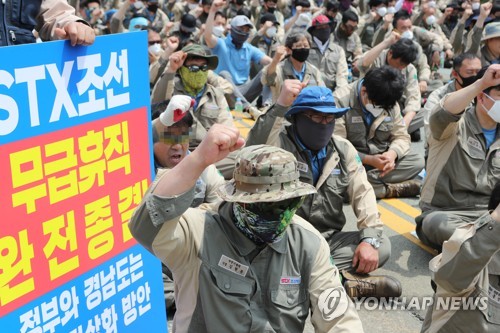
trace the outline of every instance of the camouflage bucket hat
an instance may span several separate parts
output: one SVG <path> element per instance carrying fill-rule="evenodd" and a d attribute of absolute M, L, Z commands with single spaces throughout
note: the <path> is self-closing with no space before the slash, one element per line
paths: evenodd
<path fill-rule="evenodd" d="M 252 203 L 255 202 L 275 202 L 316 193 L 315 188 L 311 185 L 299 181 L 299 177 L 298 164 L 293 154 L 280 148 L 266 145 L 258 145 L 243 148 L 237 158 L 234 172 L 232 180 L 218 188 L 218 193 L 223 200 L 230 202 Z"/>

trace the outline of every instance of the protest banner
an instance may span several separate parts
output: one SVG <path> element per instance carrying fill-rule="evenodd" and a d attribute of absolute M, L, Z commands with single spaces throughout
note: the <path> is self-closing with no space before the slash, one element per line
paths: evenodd
<path fill-rule="evenodd" d="M 147 47 L 147 32 L 100 36 L 90 47 L 72 47 L 68 41 L 61 41 L 0 48 L 0 171 L 0 319 L 1 332 L 139 332 L 153 327 L 155 332 L 167 332 L 160 262 L 135 242 L 128 229 L 127 224 L 135 208 L 140 202 L 151 180 L 152 166 Z"/>

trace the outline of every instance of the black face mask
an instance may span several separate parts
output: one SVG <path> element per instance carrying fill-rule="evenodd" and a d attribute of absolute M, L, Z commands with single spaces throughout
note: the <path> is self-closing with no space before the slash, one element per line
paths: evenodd
<path fill-rule="evenodd" d="M 464 88 L 472 84 L 476 81 L 476 77 L 475 75 L 470 77 L 462 77 L 457 71 L 457 74 L 460 78 L 462 82 L 461 84 L 457 79 L 457 81 L 462 88 Z"/>
<path fill-rule="evenodd" d="M 314 151 L 318 151 L 327 146 L 328 143 L 332 136 L 334 129 L 335 121 L 327 124 L 319 123 L 314 122 L 313 120 L 303 114 L 298 114 L 295 119 L 295 126 L 297 134 L 301 142 L 309 149 Z"/>
<path fill-rule="evenodd" d="M 277 7 L 267 7 L 267 12 L 273 14 L 275 12 L 276 8 Z"/>
<path fill-rule="evenodd" d="M 318 39 L 323 43 L 325 43 L 329 40 L 331 31 L 328 27 L 327 29 L 315 29 L 312 31 L 312 35 Z"/>
<path fill-rule="evenodd" d="M 235 48 L 241 48 L 243 44 L 248 38 L 249 37 L 249 33 L 245 33 L 237 30 L 238 29 L 232 28 L 231 29 L 231 35 L 233 44 L 237 47 Z"/>
<path fill-rule="evenodd" d="M 292 52 L 291 57 L 298 61 L 299 62 L 305 62 L 307 59 L 308 58 L 310 49 L 306 48 L 301 48 L 299 49 L 292 49 Z"/>

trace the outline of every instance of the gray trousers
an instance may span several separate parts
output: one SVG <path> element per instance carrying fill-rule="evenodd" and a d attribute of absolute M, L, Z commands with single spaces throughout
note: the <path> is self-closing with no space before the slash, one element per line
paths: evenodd
<path fill-rule="evenodd" d="M 337 232 L 327 239 L 330 246 L 331 256 L 335 265 L 336 265 L 339 270 L 353 270 L 352 262 L 355 251 L 360 241 L 360 235 L 358 231 L 354 231 L 350 232 Z M 382 267 L 388 260 L 391 254 L 391 246 L 390 241 L 386 235 L 382 235 L 380 239 L 381 244 L 378 250 L 379 256 L 379 267 Z"/>
<path fill-rule="evenodd" d="M 410 152 L 405 156 L 397 161 L 394 169 L 382 178 L 380 178 L 380 171 L 374 168 L 367 171 L 367 176 L 370 183 L 371 183 L 377 198 L 385 198 L 386 194 L 386 184 L 396 184 L 404 181 L 413 179 L 421 172 L 425 165 L 424 157 L 412 150 Z"/>
<path fill-rule="evenodd" d="M 246 108 L 262 93 L 263 87 L 261 81 L 262 71 L 259 72 L 253 79 L 249 80 L 243 84 L 238 86 L 234 82 L 231 74 L 227 71 L 223 71 L 218 74 L 229 82 L 230 82 L 233 87 L 234 93 L 235 98 L 240 98 L 243 104 L 243 107 Z M 234 107 L 235 100 L 228 100 L 228 103 L 231 108 Z"/>
<path fill-rule="evenodd" d="M 408 133 L 412 133 L 418 129 L 424 126 L 424 110 L 423 108 L 418 112 L 417 112 L 415 116 L 410 123 L 410 124 L 408 127 Z"/>
<path fill-rule="evenodd" d="M 417 225 L 416 230 L 419 239 L 425 244 L 441 252 L 443 242 L 448 240 L 457 228 L 465 224 L 474 222 L 474 221 L 487 211 L 482 210 L 472 211 L 474 210 L 462 211 L 443 211 L 429 210 L 416 217 L 415 220 Z"/>

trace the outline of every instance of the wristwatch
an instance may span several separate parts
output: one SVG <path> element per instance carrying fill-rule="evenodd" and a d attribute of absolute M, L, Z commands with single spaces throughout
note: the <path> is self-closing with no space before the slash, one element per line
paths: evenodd
<path fill-rule="evenodd" d="M 371 245 L 376 249 L 378 249 L 380 246 L 380 241 L 376 238 L 370 237 L 366 237 L 362 239 L 361 242 L 365 242 Z"/>

